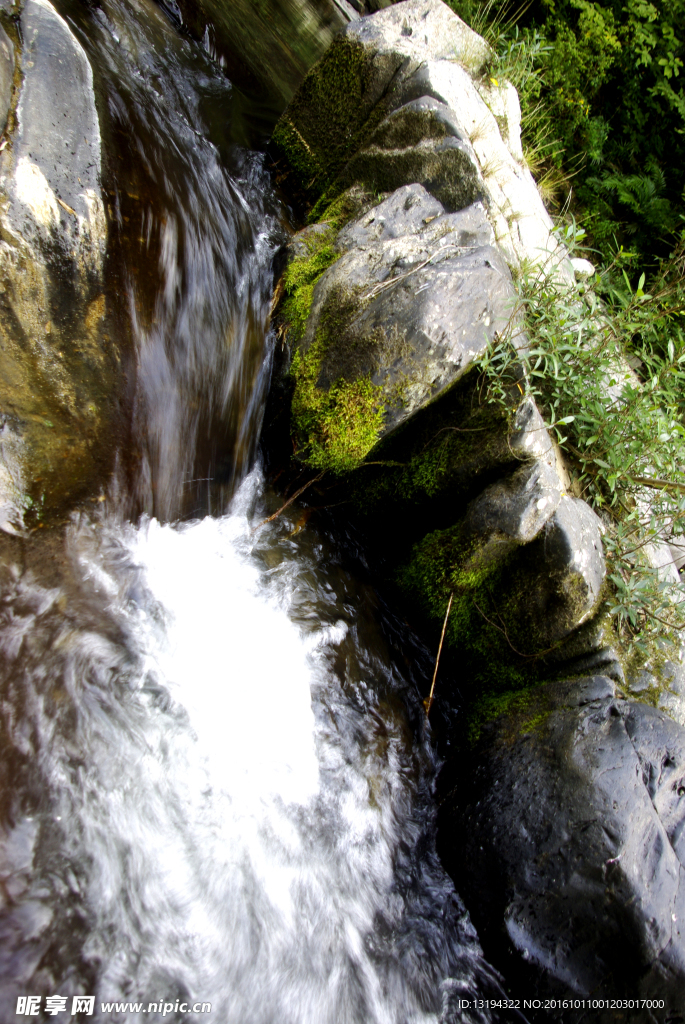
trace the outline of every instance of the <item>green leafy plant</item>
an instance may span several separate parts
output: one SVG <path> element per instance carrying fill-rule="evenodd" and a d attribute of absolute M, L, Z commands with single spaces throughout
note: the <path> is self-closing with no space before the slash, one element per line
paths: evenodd
<path fill-rule="evenodd" d="M 685 209 L 682 168 L 685 164 L 685 0 L 656 5 L 645 0 L 530 0 L 449 0 L 450 6 L 477 31 L 486 37 L 496 53 L 494 76 L 511 80 L 519 91 L 523 115 L 522 136 L 525 154 L 546 202 L 556 211 L 567 203 L 609 263 L 611 247 L 629 242 L 643 267 L 655 274 L 681 234 Z"/>
<path fill-rule="evenodd" d="M 685 305 L 679 285 L 677 253 L 650 293 L 644 292 L 645 276 L 634 289 L 625 270 L 626 255 L 620 252 L 591 288 L 562 287 L 553 274 L 522 274 L 518 283 L 519 295 L 510 333 L 491 348 L 483 363 L 489 400 L 510 405 L 512 391 L 532 394 L 567 458 L 577 494 L 590 502 L 601 515 L 606 529 L 604 541 L 613 591 L 607 605 L 622 637 L 643 648 L 659 636 L 674 635 L 685 625 L 685 588 L 670 581 L 654 557 L 654 548 L 685 528 L 685 428 L 683 424 L 685 385 Z M 511 339 L 523 319 L 530 343 L 525 351 L 516 351 Z M 572 246 L 579 236 L 572 224 L 560 239 Z"/>

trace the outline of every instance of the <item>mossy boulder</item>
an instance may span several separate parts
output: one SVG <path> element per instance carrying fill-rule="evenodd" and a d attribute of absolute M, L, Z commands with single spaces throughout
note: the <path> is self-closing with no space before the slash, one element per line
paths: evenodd
<path fill-rule="evenodd" d="M 427 59 L 466 59 L 474 66 L 483 66 L 491 54 L 489 46 L 439 0 L 411 0 L 350 24 L 311 71 L 277 124 L 273 139 L 291 173 L 291 179 L 312 204 L 326 195 L 328 202 L 354 180 L 363 181 L 363 171 L 357 177 L 351 172 L 336 182 L 345 165 L 367 143 L 384 118 L 395 109 L 397 89 Z M 392 187 L 422 179 L 409 172 L 403 180 L 393 179 Z M 379 138 L 393 134 L 390 127 Z"/>
<path fill-rule="evenodd" d="M 294 351 L 291 372 L 294 382 L 293 429 L 300 458 L 318 468 L 348 469 L 358 465 L 377 443 L 460 378 L 500 332 L 509 329 L 515 295 L 508 267 L 492 243 L 492 233 L 481 205 L 451 215 L 419 185 L 405 186 L 337 233 L 332 226 L 306 229 L 294 242 L 293 257 L 284 277 L 285 299 L 280 312 L 281 327 Z M 332 433 L 336 418 L 361 432 L 344 458 Z"/>
<path fill-rule="evenodd" d="M 276 125 L 273 141 L 286 186 L 303 200 L 312 220 L 320 219 L 326 206 L 354 183 L 372 192 L 392 191 L 405 184 L 420 183 L 452 213 L 480 200 L 484 204 L 498 244 L 511 266 L 538 264 L 570 284 L 574 281 L 572 265 L 552 233 L 553 226 L 523 158 L 520 136 L 521 115 L 516 91 L 509 83 L 496 81 L 488 71 L 494 57 L 489 45 L 440 0 L 406 0 L 350 24 L 311 70 Z"/>
<path fill-rule="evenodd" d="M 540 483 L 542 467 L 533 465 L 496 484 L 470 504 L 464 517 L 451 527 L 429 533 L 414 547 L 410 560 L 398 570 L 398 581 L 406 595 L 437 628 L 445 615 L 451 595 L 453 604 L 447 623 L 446 640 L 451 647 L 462 652 L 471 673 L 470 687 L 477 694 L 488 676 L 488 665 L 507 662 L 515 669 L 511 681 L 500 675 L 501 690 L 516 689 L 545 670 L 544 656 L 558 648 L 598 608 L 605 569 L 598 526 L 591 511 L 584 503 L 559 495 L 558 484 Z M 530 493 L 528 486 L 537 476 L 540 496 L 532 502 L 541 506 L 528 515 L 513 514 L 511 508 L 526 509 Z"/>

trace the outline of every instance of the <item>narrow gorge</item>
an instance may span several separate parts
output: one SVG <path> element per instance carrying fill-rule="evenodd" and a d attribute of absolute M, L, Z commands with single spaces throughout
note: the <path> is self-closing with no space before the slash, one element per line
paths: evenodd
<path fill-rule="evenodd" d="M 680 647 L 666 634 L 637 656 L 610 615 L 616 546 L 611 519 L 588 499 L 535 388 L 521 281 L 533 282 L 572 312 L 592 307 L 592 265 L 574 251 L 572 234 L 550 218 L 523 154 L 517 89 L 496 75 L 493 48 L 440 0 L 363 1 L 4 0 L 0 4 L 0 397 L 1 775 L 0 792 L 1 1020 L 209 1021 L 225 1024 L 502 1024 L 517 1022 L 679 1024 L 685 1004 L 685 676 Z M 678 589 L 676 536 L 641 545 L 664 594 Z M 617 358 L 600 390 L 613 410 L 641 383 L 631 363 Z"/>

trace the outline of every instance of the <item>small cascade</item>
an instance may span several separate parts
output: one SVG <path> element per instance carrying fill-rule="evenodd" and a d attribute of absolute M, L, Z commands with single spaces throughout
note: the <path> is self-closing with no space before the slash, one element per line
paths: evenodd
<path fill-rule="evenodd" d="M 0 1017 L 10 1020 L 21 996 L 63 997 L 66 1008 L 49 1019 L 68 1021 L 74 995 L 94 996 L 93 1021 L 212 1021 L 218 1024 L 483 1024 L 500 1018 L 486 1009 L 463 1011 L 460 1000 L 502 996 L 462 904 L 436 855 L 432 789 L 436 771 L 420 704 L 432 659 L 352 570 L 347 540 L 298 521 L 297 505 L 268 526 L 259 523 L 278 499 L 266 493 L 255 455 L 270 364 L 268 323 L 273 257 L 282 237 L 281 216 L 259 153 L 244 147 L 231 85 L 219 67 L 147 0 L 105 0 L 95 8 L 67 0 L 59 7 L 93 63 L 107 153 L 104 185 L 113 238 L 109 257 L 108 302 L 119 307 L 119 330 L 129 333 L 130 429 L 106 500 L 60 532 L 40 529 L 1 569 L 0 768 Z M 211 1013 L 180 1008 L 211 1003 Z"/>

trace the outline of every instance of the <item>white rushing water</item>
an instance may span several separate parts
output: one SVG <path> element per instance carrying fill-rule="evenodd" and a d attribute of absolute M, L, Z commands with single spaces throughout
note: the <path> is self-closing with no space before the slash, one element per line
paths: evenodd
<path fill-rule="evenodd" d="M 40 998 L 39 1020 L 239 1024 L 486 1024 L 497 1016 L 459 1010 L 459 997 L 501 996 L 498 979 L 483 959 L 471 923 L 435 852 L 434 764 L 422 709 L 433 660 L 366 582 L 354 539 L 318 532 L 295 505 L 269 526 L 259 522 L 283 500 L 266 491 L 258 468 L 243 478 L 254 459 L 270 365 L 266 327 L 273 285 L 272 258 L 285 233 L 263 160 L 231 137 L 232 86 L 201 49 L 175 30 L 150 0 L 103 0 L 95 6 L 64 0 L 60 6 L 93 65 L 107 154 L 110 239 L 108 307 L 118 310 L 131 383 L 125 435 L 101 511 L 0 543 L 0 1022 L 16 1020 L 17 999 Z M 93 1011 L 71 1015 L 73 996 L 93 996 Z M 211 1003 L 210 1013 L 182 1009 L 196 1003 Z M 45 1013 L 52 996 L 65 1008 Z"/>
<path fill-rule="evenodd" d="M 439 867 L 431 840 L 430 781 L 433 767 L 427 747 L 417 742 L 402 703 L 411 688 L 388 655 L 394 644 L 370 607 L 366 640 L 355 623 L 363 612 L 354 583 L 327 547 L 327 541 L 300 533 L 289 519 L 256 530 L 261 481 L 256 471 L 244 483 L 229 514 L 179 526 L 146 521 L 137 527 L 82 521 L 69 535 L 70 566 L 59 588 L 20 575 L 7 593 L 1 642 L 5 659 L 3 717 L 11 723 L 12 825 L 6 832 L 3 890 L 11 895 L 3 916 L 15 939 L 10 961 L 4 959 L 3 1020 L 12 1012 L 17 994 L 93 994 L 99 1019 L 157 1020 L 149 1002 L 211 1002 L 211 1020 L 229 1024 L 407 1024 L 460 1018 L 444 1014 L 451 992 L 472 992 L 478 977 L 489 975 L 449 881 Z M 112 1017 L 97 1010 L 102 1001 L 142 1001 L 145 1008 Z M 167 1019 L 202 1020 L 202 1014 L 180 1014 Z"/>

